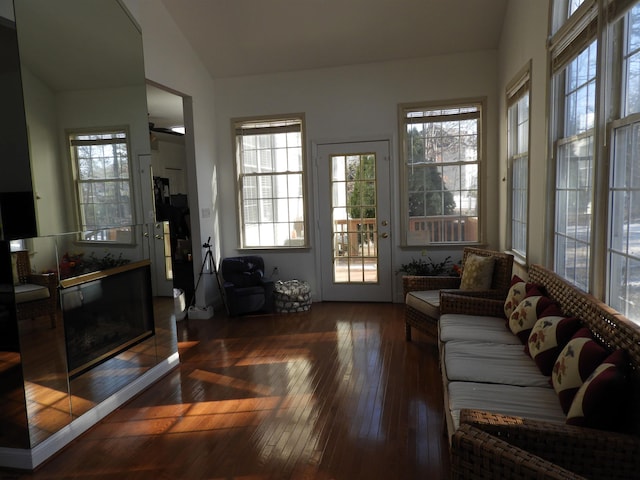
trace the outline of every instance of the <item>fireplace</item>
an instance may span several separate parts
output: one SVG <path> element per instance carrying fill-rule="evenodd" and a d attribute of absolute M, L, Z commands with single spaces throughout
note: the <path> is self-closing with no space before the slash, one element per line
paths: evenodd
<path fill-rule="evenodd" d="M 136 344 L 154 335 L 154 323 L 152 301 L 150 266 L 148 260 L 72 278 L 62 281 L 61 298 L 64 323 L 68 372 L 72 378 L 115 356 Z"/>

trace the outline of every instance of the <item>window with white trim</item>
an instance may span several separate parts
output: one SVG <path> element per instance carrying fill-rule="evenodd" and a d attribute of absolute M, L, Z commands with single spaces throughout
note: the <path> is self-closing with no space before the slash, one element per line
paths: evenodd
<path fill-rule="evenodd" d="M 126 129 L 89 132 L 73 132 L 68 135 L 74 173 L 81 237 L 82 241 L 128 243 L 133 242 L 133 207 L 128 136 Z"/>
<path fill-rule="evenodd" d="M 552 154 L 556 163 L 554 253 L 556 272 L 600 298 L 635 322 L 640 323 L 640 0 L 584 0 L 573 8 L 567 0 L 554 0 L 554 26 L 558 27 L 550 42 L 552 72 L 552 104 L 550 112 L 553 147 Z"/>
<path fill-rule="evenodd" d="M 303 125 L 303 115 L 288 116 L 263 119 L 246 119 L 234 121 L 234 129 L 239 206 L 241 248 L 286 248 L 307 246 L 305 206 L 305 167 Z"/>
<path fill-rule="evenodd" d="M 620 112 L 620 118 L 612 122 L 610 147 L 609 214 L 608 264 L 607 273 L 608 280 L 607 301 L 613 308 L 640 323 L 640 4 L 638 4 L 624 16 L 618 27 L 623 35 L 620 68 L 620 100 L 617 106 Z"/>
<path fill-rule="evenodd" d="M 528 69 L 507 91 L 507 141 L 508 169 L 510 176 L 509 190 L 510 212 L 510 250 L 519 256 L 522 260 L 526 260 L 527 254 L 528 209 L 528 190 L 530 117 L 529 113 L 530 73 Z"/>
<path fill-rule="evenodd" d="M 579 287 L 588 290 L 589 284 L 593 197 L 594 151 L 594 133 L 597 42 L 592 42 L 555 75 L 554 80 L 560 93 L 558 100 L 561 106 L 564 119 L 556 142 L 555 153 L 556 163 L 555 254 L 554 263 L 555 271 Z"/>
<path fill-rule="evenodd" d="M 481 168 L 483 136 L 482 121 L 484 105 L 482 101 L 448 102 L 435 105 L 401 105 L 401 129 L 404 182 L 403 220 L 404 244 L 411 246 L 434 244 L 475 243 L 479 241 L 480 231 L 479 181 Z"/>

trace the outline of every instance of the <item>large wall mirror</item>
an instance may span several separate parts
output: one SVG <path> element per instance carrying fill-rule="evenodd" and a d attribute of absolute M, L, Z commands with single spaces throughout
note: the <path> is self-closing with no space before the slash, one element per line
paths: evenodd
<path fill-rule="evenodd" d="M 17 37 L 24 104 L 23 118 L 30 168 L 37 234 L 20 239 L 18 249 L 28 250 L 31 270 L 35 272 L 55 272 L 58 277 L 57 310 L 51 318 L 39 317 L 17 320 L 19 347 L 17 358 L 23 376 L 29 441 L 25 446 L 25 435 L 13 442 L 0 434 L 0 447 L 32 448 L 116 393 L 154 366 L 178 352 L 171 298 L 160 308 L 151 298 L 150 274 L 145 273 L 153 256 L 153 197 L 142 39 L 140 29 L 120 0 L 0 0 L 0 18 Z M 141 317 L 151 313 L 153 323 L 143 325 L 123 350 L 111 349 L 93 363 L 75 358 L 72 366 L 69 361 L 70 344 L 82 351 L 96 349 L 91 345 L 80 345 L 67 320 L 79 314 L 76 303 L 89 304 L 88 297 L 95 296 L 93 318 L 112 306 L 98 298 L 102 293 L 130 281 L 94 283 L 74 282 L 74 272 L 65 271 L 63 266 L 122 258 L 130 265 L 141 264 L 140 268 L 131 268 L 122 274 L 131 275 L 129 293 L 137 288 L 151 302 L 141 306 Z M 9 431 L 8 427 L 24 418 L 24 409 L 17 415 L 0 414 L 0 431 Z M 112 218 L 113 211 L 125 218 L 117 226 L 100 224 L 102 218 Z M 101 147 L 128 160 L 113 168 L 115 154 L 99 155 Z M 0 392 L 0 406 L 16 396 L 16 391 Z M 82 178 L 87 194 L 82 201 L 78 179 L 88 171 L 92 174 Z M 91 150 L 91 159 L 82 158 L 84 150 Z M 3 242 L 4 256 L 8 254 L 9 242 Z M 123 176 L 112 183 L 114 170 Z M 5 85 L 7 77 L 0 71 L 0 82 Z M 88 236 L 89 225 L 93 236 Z"/>
<path fill-rule="evenodd" d="M 147 117 L 146 91 L 141 34 L 121 4 L 113 0 L 55 0 L 20 0 L 15 6 L 26 116 L 29 132 L 29 143 L 39 236 L 82 230 L 79 208 L 74 197 L 73 174 L 68 139 L 71 134 L 90 133 L 119 129 L 127 131 L 131 160 L 150 151 Z M 143 223 L 141 196 L 136 169 L 130 169 L 133 202 L 132 223 Z"/>

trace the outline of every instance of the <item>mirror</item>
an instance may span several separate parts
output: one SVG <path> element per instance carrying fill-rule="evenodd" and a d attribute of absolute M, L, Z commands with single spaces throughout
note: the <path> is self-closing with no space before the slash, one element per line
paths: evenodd
<path fill-rule="evenodd" d="M 4 239 L 19 238 L 23 236 L 34 235 L 36 231 L 31 173 L 29 167 L 29 161 L 27 143 L 27 134 L 24 109 L 17 36 L 13 9 L 11 3 L 5 0 L 0 5 L 0 102 L 2 106 L 0 112 L 0 236 Z"/>
<path fill-rule="evenodd" d="M 153 220 L 148 213 L 153 201 L 150 170 L 146 166 L 150 152 L 142 39 L 139 28 L 119 0 L 20 0 L 12 7 L 11 0 L 0 0 L 0 15 L 13 30 L 14 50 L 16 33 L 20 59 L 19 70 L 10 74 L 0 71 L 0 87 L 11 81 L 23 89 L 24 110 L 18 104 L 3 125 L 21 120 L 27 127 L 18 146 L 25 153 L 14 167 L 27 173 L 24 190 L 35 203 L 32 223 L 37 224 L 37 232 L 24 230 L 15 246 L 3 241 L 0 253 L 0 272 L 11 272 L 9 248 L 27 250 L 31 272 L 53 272 L 59 281 L 54 314 L 16 318 L 14 286 L 8 285 L 7 316 L 2 318 L 2 327 L 18 336 L 19 352 L 15 355 L 23 377 L 22 389 L 0 392 L 0 406 L 16 398 L 26 398 L 26 407 L 16 408 L 11 418 L 0 417 L 0 431 L 7 432 L 26 418 L 28 429 L 6 441 L 0 436 L 0 447 L 33 448 L 165 359 L 177 352 L 177 339 L 172 297 L 142 306 L 144 312 L 153 311 L 153 325 L 146 324 L 119 348 L 106 347 L 98 358 L 69 364 L 68 348 L 78 337 L 67 322 L 67 316 L 80 315 L 77 302 L 90 304 L 87 298 L 115 288 L 113 284 L 79 281 L 68 278 L 80 276 L 79 265 L 98 264 L 105 270 L 121 259 L 126 259 L 124 270 L 135 277 L 133 284 L 145 291 L 138 296 L 151 300 L 146 274 L 152 254 Z M 74 166 L 71 155 L 70 131 L 80 135 L 108 129 L 127 132 L 129 188 L 123 190 L 130 201 L 131 223 L 118 228 L 118 232 L 128 232 L 124 241 L 92 243 L 85 240 L 75 193 Z M 98 310 L 105 312 L 105 301 L 97 301 Z M 3 52 L 10 36 L 2 34 Z M 92 348 L 75 344 L 81 352 Z M 92 320 L 101 314 L 89 313 Z"/>
<path fill-rule="evenodd" d="M 138 155 L 150 153 L 147 118 L 146 91 L 141 33 L 121 4 L 114 0 L 93 0 L 89 2 L 74 0 L 60 0 L 53 2 L 42 0 L 20 0 L 15 7 L 26 118 L 29 134 L 29 147 L 36 204 L 38 232 L 40 236 L 82 230 L 79 211 L 76 205 L 74 177 L 68 139 L 69 132 L 100 131 L 124 126 L 128 130 L 129 160 L 134 161 Z M 134 202 L 133 218 L 143 224 L 142 201 Z M 136 193 L 135 185 L 141 184 L 137 169 L 130 168 L 132 190 Z M 138 191 L 138 201 L 142 192 Z"/>

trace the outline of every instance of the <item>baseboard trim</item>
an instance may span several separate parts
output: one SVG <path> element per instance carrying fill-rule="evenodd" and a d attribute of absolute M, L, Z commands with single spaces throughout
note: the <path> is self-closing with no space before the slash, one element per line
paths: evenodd
<path fill-rule="evenodd" d="M 177 352 L 153 367 L 144 374 L 84 414 L 31 449 L 0 448 L 0 467 L 12 468 L 22 470 L 32 470 L 36 468 L 115 410 L 165 375 L 179 364 L 179 355 Z"/>

